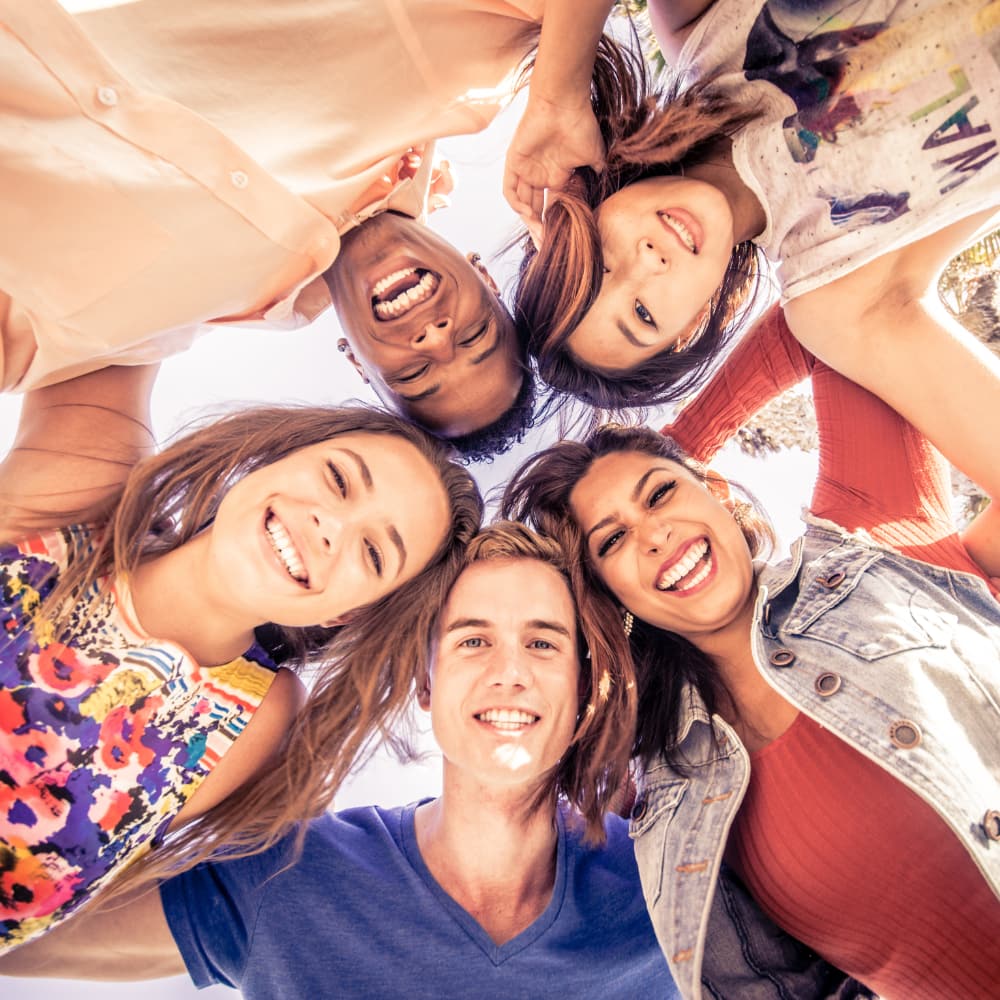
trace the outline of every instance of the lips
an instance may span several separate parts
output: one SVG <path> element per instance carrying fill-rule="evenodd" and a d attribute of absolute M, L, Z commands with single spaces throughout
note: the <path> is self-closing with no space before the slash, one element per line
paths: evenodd
<path fill-rule="evenodd" d="M 677 558 L 671 560 L 661 568 L 654 585 L 658 591 L 665 592 L 685 593 L 691 591 L 708 578 L 715 566 L 710 544 L 706 538 L 699 538 L 687 545 Z"/>
<path fill-rule="evenodd" d="M 301 554 L 291 538 L 286 528 L 274 512 L 269 510 L 265 519 L 265 531 L 272 548 L 291 579 L 308 590 L 309 584 L 309 577 Z"/>
<path fill-rule="evenodd" d="M 657 216 L 663 226 L 679 243 L 683 249 L 694 255 L 698 254 L 703 242 L 703 235 L 697 220 L 689 213 L 676 209 L 657 211 Z"/>
<path fill-rule="evenodd" d="M 372 311 L 376 319 L 381 322 L 396 320 L 433 298 L 441 283 L 441 277 L 437 273 L 421 267 L 412 266 L 397 269 L 379 278 L 371 288 L 371 303 Z"/>

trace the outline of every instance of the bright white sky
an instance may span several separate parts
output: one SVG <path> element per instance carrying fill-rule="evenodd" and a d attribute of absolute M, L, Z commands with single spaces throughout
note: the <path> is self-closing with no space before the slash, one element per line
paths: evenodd
<path fill-rule="evenodd" d="M 206 335 L 189 351 L 164 363 L 153 398 L 154 426 L 161 440 L 204 409 L 238 401 L 285 401 L 334 402 L 353 397 L 377 402 L 334 346 L 340 331 L 332 309 L 308 328 L 288 334 L 225 330 Z M 464 252 L 479 251 L 487 261 L 513 232 L 515 217 L 501 197 L 501 175 L 505 147 L 519 115 L 515 106 L 500 116 L 492 128 L 478 136 L 444 141 L 438 148 L 452 163 L 458 181 L 452 207 L 435 213 L 429 222 Z M 785 546 L 799 534 L 798 511 L 807 502 L 816 470 L 815 456 L 792 451 L 763 460 L 750 460 L 732 446 L 720 455 L 715 467 L 753 490 L 773 519 Z M 234 997 L 233 992 L 221 987 L 198 993 L 184 976 L 141 985 L 72 983 L 52 980 L 0 980 L 0 995 L 27 1000 L 62 1000 L 68 995 L 77 1000 L 184 1000 L 190 998 Z M 340 791 L 335 805 L 342 807 L 371 803 L 398 804 L 439 792 L 438 763 L 432 755 L 425 764 L 403 767 L 379 756 Z M 472 470 L 484 492 L 502 481 L 533 451 L 556 437 L 555 427 L 538 428 L 512 455 Z M 13 438 L 19 405 L 18 397 L 0 397 L 0 455 L 6 452 Z M 501 285 L 512 264 L 490 267 Z M 652 421 L 659 427 L 665 418 Z"/>

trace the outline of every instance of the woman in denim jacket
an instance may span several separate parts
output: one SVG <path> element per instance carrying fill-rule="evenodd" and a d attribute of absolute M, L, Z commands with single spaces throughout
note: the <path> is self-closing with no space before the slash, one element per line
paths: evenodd
<path fill-rule="evenodd" d="M 645 428 L 603 427 L 582 443 L 562 442 L 526 462 L 507 489 L 503 509 L 577 545 L 581 569 L 604 600 L 622 610 L 635 661 L 638 713 L 636 752 L 644 771 L 631 823 L 645 894 L 662 947 L 684 998 L 829 996 L 838 987 L 773 927 L 762 923 L 742 885 L 779 928 L 884 997 L 994 997 L 1000 971 L 1000 611 L 989 576 L 1000 576 L 1000 533 L 992 507 L 960 538 L 951 521 L 948 471 L 930 443 L 880 400 L 821 364 L 793 340 L 776 312 L 734 351 L 726 365 L 670 431 L 701 458 L 708 456 L 771 396 L 811 373 L 821 439 L 820 466 L 807 531 L 780 566 L 751 562 L 769 536 L 750 504 L 732 497 L 727 483 L 688 457 L 674 441 Z"/>

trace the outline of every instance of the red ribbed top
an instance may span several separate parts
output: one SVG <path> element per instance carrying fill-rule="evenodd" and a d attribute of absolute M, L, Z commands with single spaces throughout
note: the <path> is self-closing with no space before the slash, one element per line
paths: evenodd
<path fill-rule="evenodd" d="M 831 962 L 887 998 L 906 1000 L 993 1000 L 1000 995 L 1000 905 L 960 842 L 930 806 L 887 772 L 805 715 L 801 715 L 783 735 L 752 755 L 751 783 L 730 837 L 726 858 L 771 918 Z"/>

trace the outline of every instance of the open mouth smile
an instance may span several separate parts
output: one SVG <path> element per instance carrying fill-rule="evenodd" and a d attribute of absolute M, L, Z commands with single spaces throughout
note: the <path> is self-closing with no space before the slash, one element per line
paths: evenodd
<path fill-rule="evenodd" d="M 701 234 L 696 229 L 696 225 L 693 219 L 681 217 L 679 213 L 671 213 L 664 211 L 657 211 L 657 215 L 664 227 L 670 231 L 688 251 L 695 255 L 699 253 L 699 238 Z"/>
<path fill-rule="evenodd" d="M 476 713 L 474 717 L 479 721 L 506 732 L 519 732 L 540 721 L 540 716 L 522 710 L 510 709 L 489 709 L 482 712 Z"/>
<path fill-rule="evenodd" d="M 273 511 L 269 510 L 265 519 L 265 530 L 272 548 L 291 579 L 304 588 L 309 589 L 309 577 L 302 557 L 284 526 Z"/>
<path fill-rule="evenodd" d="M 418 267 L 408 267 L 394 271 L 378 280 L 372 288 L 371 305 L 375 318 L 380 321 L 395 320 L 432 298 L 440 285 L 441 279 L 440 275 L 427 269 Z"/>
<path fill-rule="evenodd" d="M 680 558 L 661 571 L 655 582 L 656 589 L 663 592 L 673 592 L 683 594 L 693 590 L 708 579 L 715 565 L 708 539 L 702 538 L 691 544 Z"/>

